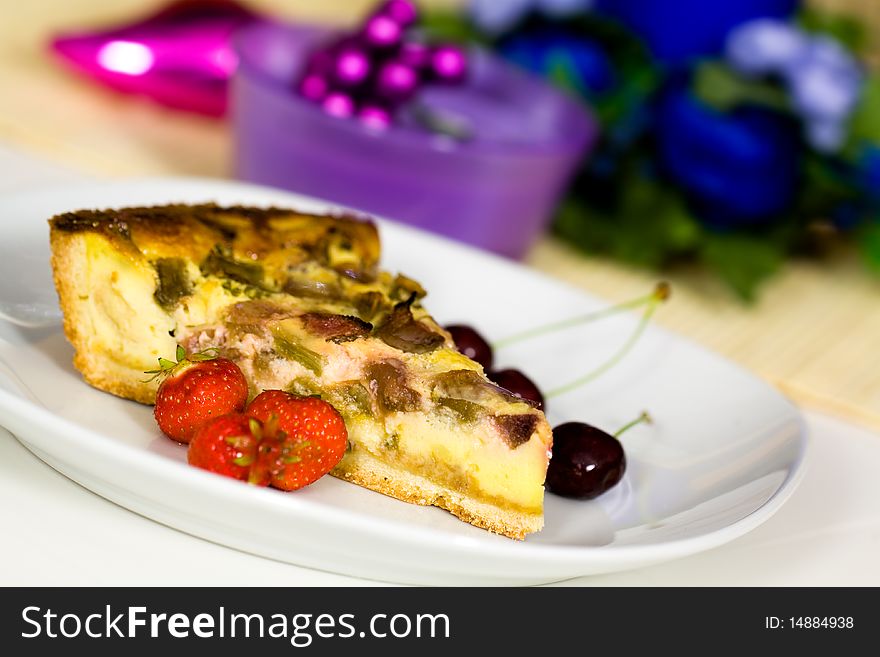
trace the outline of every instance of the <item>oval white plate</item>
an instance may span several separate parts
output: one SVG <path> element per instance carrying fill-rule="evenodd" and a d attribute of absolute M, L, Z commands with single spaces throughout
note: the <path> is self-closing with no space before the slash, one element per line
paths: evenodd
<path fill-rule="evenodd" d="M 580 419 L 613 431 L 646 408 L 656 423 L 631 430 L 624 438 L 629 464 L 624 482 L 594 502 L 577 502 L 546 495 L 546 529 L 521 543 L 495 536 L 461 522 L 441 510 L 407 504 L 329 477 L 295 494 L 256 488 L 186 466 L 184 449 L 159 435 L 150 408 L 102 393 L 84 384 L 71 364 L 72 353 L 57 320 L 41 328 L 18 326 L 0 319 L 0 422 L 44 461 L 87 488 L 138 513 L 191 534 L 246 551 L 297 564 L 369 578 L 425 584 L 529 584 L 644 566 L 715 547 L 747 532 L 771 516 L 790 495 L 802 474 L 806 440 L 800 413 L 774 389 L 721 358 L 681 338 L 652 326 L 623 363 L 587 387 L 550 401 L 550 424 Z M 608 305 L 516 264 L 401 225 L 381 221 L 384 268 L 415 276 L 430 291 L 427 304 L 440 323 L 467 322 L 491 338 Z M 31 317 L 59 317 L 48 266 L 47 217 L 66 210 L 174 202 L 276 204 L 320 212 L 330 207 L 326 203 L 269 189 L 227 182 L 190 179 L 150 179 L 55 188 L 0 199 L 0 280 L 13 281 L 14 301 L 24 300 Z M 500 351 L 496 364 L 522 368 L 545 390 L 586 372 L 612 354 L 635 324 L 635 316 L 618 316 Z"/>

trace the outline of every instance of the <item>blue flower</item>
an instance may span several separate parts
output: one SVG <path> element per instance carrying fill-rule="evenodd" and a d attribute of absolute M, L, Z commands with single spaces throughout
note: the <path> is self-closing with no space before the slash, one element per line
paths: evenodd
<path fill-rule="evenodd" d="M 847 128 L 843 120 L 835 118 L 816 117 L 805 121 L 804 129 L 807 142 L 817 151 L 821 153 L 832 153 L 837 151 L 846 140 Z"/>
<path fill-rule="evenodd" d="M 474 24 L 482 30 L 491 34 L 499 34 L 505 32 L 516 25 L 525 15 L 531 11 L 533 4 L 533 0 L 471 0 L 468 6 L 469 15 Z"/>
<path fill-rule="evenodd" d="M 865 211 L 864 204 L 853 201 L 846 201 L 833 208 L 830 213 L 830 218 L 833 225 L 838 229 L 842 231 L 848 231 L 853 229 L 861 224 L 865 215 Z"/>
<path fill-rule="evenodd" d="M 615 83 L 615 73 L 610 59 L 598 44 L 582 35 L 574 34 L 561 27 L 543 27 L 512 34 L 499 44 L 499 52 L 510 60 L 528 70 L 542 76 L 564 82 L 583 95 L 588 96 L 608 90 Z"/>
<path fill-rule="evenodd" d="M 826 38 L 818 38 L 811 42 L 803 57 L 788 70 L 786 75 L 795 108 L 803 117 L 814 117 L 846 119 L 857 103 L 863 79 L 861 69 L 856 60 L 836 42 Z"/>
<path fill-rule="evenodd" d="M 807 139 L 811 146 L 821 152 L 835 152 L 846 140 L 848 120 L 859 101 L 864 79 L 864 75 L 858 62 L 836 42 L 826 37 L 817 37 L 811 41 L 803 57 L 790 68 L 785 75 L 793 107 L 805 122 Z"/>
<path fill-rule="evenodd" d="M 831 210 L 830 217 L 834 225 L 841 230 L 851 230 L 859 226 L 867 219 L 880 220 L 880 145 L 872 143 L 863 143 L 859 149 L 851 167 L 846 167 L 841 174 L 852 184 L 856 196 L 843 201 Z"/>
<path fill-rule="evenodd" d="M 876 204 L 880 204 L 880 145 L 874 144 L 868 144 L 863 147 L 858 162 L 858 183 L 860 188 L 867 197 Z"/>
<path fill-rule="evenodd" d="M 706 223 L 718 227 L 730 227 L 763 224 L 788 208 L 794 196 L 799 175 L 800 151 L 796 125 L 782 114 L 761 108 L 743 107 L 729 113 L 722 113 L 700 102 L 686 88 L 678 87 L 667 91 L 659 104 L 657 118 L 658 160 L 669 177 L 683 188 L 697 211 Z"/>
<path fill-rule="evenodd" d="M 836 41 L 826 36 L 812 36 L 800 29 L 781 21 L 763 19 L 749 22 L 733 30 L 726 41 L 726 58 L 733 68 L 747 75 L 775 75 L 784 80 L 793 109 L 803 120 L 806 140 L 818 152 L 828 153 L 837 151 L 846 139 L 848 119 L 858 103 L 864 78 L 858 61 Z"/>
<path fill-rule="evenodd" d="M 598 0 L 596 9 L 616 18 L 632 30 L 646 42 L 654 56 L 669 64 L 680 64 L 696 57 L 721 53 L 728 33 L 738 25 L 759 18 L 786 18 L 791 16 L 799 6 L 799 0 L 717 0 L 711 3 L 704 0 Z"/>
<path fill-rule="evenodd" d="M 739 26 L 732 30 L 726 41 L 725 52 L 727 59 L 735 70 L 748 75 L 764 75 L 781 73 L 803 58 L 808 48 L 810 38 L 801 30 L 787 22 L 775 19 L 758 19 Z"/>

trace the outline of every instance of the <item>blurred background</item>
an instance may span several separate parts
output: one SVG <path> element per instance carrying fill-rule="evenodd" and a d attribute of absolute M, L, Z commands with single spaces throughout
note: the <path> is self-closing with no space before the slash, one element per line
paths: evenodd
<path fill-rule="evenodd" d="M 880 3 L 873 0 L 717 0 L 709 9 L 694 0 L 421 0 L 419 22 L 403 37 L 415 58 L 426 43 L 437 56 L 411 80 L 387 63 L 403 52 L 374 44 L 365 61 L 350 57 L 380 3 L 369 0 L 251 0 L 235 5 L 203 1 L 147 21 L 173 4 L 165 0 L 34 0 L 19 4 L 6 0 L 0 28 L 0 152 L 20 152 L 95 177 L 189 175 L 253 180 L 363 208 L 493 250 L 613 301 L 639 296 L 661 279 L 672 281 L 675 299 L 658 314 L 659 322 L 731 357 L 769 380 L 801 403 L 880 429 L 880 369 L 877 357 L 880 295 Z M 238 79 L 229 87 L 235 61 L 215 55 L 218 19 L 232 20 L 240 37 Z M 169 74 L 129 45 L 161 44 L 179 59 Z M 450 204 L 442 221 L 421 206 L 433 198 Z M 309 159 L 318 150 L 330 154 L 324 170 Z M 377 71 L 361 82 L 358 65 Z M 328 53 L 335 73 L 321 69 Z"/>

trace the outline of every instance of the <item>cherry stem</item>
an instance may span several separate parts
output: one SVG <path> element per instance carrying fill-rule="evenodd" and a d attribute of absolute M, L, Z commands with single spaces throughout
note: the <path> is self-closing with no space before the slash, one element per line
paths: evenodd
<path fill-rule="evenodd" d="M 619 438 L 624 433 L 633 427 L 643 423 L 648 424 L 653 424 L 653 418 L 644 410 L 637 418 L 624 425 L 613 434 L 614 438 Z"/>
<path fill-rule="evenodd" d="M 547 399 L 564 394 L 580 387 L 594 380 L 612 368 L 626 356 L 639 339 L 649 323 L 652 316 L 660 304 L 670 297 L 670 289 L 667 283 L 659 283 L 648 299 L 647 305 L 637 326 L 628 339 L 614 355 L 595 369 L 587 374 L 564 385 L 546 392 L 544 396 Z"/>
<path fill-rule="evenodd" d="M 655 302 L 660 295 L 664 299 L 669 296 L 669 285 L 662 282 L 657 284 L 654 290 L 649 294 L 602 309 L 563 320 L 556 321 L 526 330 L 501 339 L 492 343 L 492 347 L 497 350 L 515 343 L 556 331 L 594 321 Z"/>

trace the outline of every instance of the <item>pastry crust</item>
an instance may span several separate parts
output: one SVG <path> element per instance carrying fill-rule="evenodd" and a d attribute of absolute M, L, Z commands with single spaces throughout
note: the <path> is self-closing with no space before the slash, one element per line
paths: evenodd
<path fill-rule="evenodd" d="M 76 234 L 52 230 L 50 236 L 53 276 L 63 316 L 63 326 L 66 337 L 75 350 L 73 364 L 89 384 L 99 389 L 124 398 L 147 404 L 154 404 L 158 382 L 148 382 L 143 369 L 128 367 L 111 359 L 95 357 L 90 347 L 90 321 L 86 307 L 82 302 L 82 293 L 88 286 L 86 242 Z"/>
<path fill-rule="evenodd" d="M 144 374 L 183 343 L 189 353 L 213 347 L 240 365 L 255 396 L 262 389 L 280 388 L 301 394 L 321 394 L 345 417 L 353 447 L 331 474 L 406 502 L 438 506 L 476 526 L 517 539 L 542 528 L 543 485 L 553 435 L 542 413 L 487 380 L 480 366 L 458 352 L 448 333 L 438 326 L 419 302 L 426 292 L 412 279 L 378 270 L 379 238 L 373 223 L 346 216 L 312 216 L 276 208 L 225 208 L 209 204 L 66 213 L 50 220 L 53 275 L 64 317 L 64 332 L 75 349 L 74 365 L 93 387 L 142 403 L 154 403 L 159 382 Z"/>
<path fill-rule="evenodd" d="M 147 260 L 178 259 L 198 263 L 205 261 L 218 243 L 228 244 L 231 256 L 243 262 L 258 261 L 267 284 L 281 292 L 287 282 L 285 270 L 298 265 L 307 277 L 309 264 L 317 260 L 355 280 L 369 280 L 376 276 L 380 249 L 378 234 L 372 222 L 349 216 L 307 215 L 283 208 L 223 207 L 212 204 L 125 208 L 105 211 L 89 210 L 62 214 L 50 219 L 51 264 L 66 336 L 75 349 L 74 364 L 90 385 L 115 395 L 147 404 L 155 403 L 158 381 L 143 374 L 154 367 L 158 357 L 174 353 L 174 336 L 157 335 L 163 347 L 134 362 L 118 358 L 96 342 L 94 322 L 87 302 L 97 283 L 89 269 L 94 252 L 115 254 L 137 266 Z M 143 298 L 138 312 L 154 304 L 151 298 Z M 337 249 L 340 243 L 351 248 Z"/>
<path fill-rule="evenodd" d="M 446 510 L 465 522 L 501 535 L 520 540 L 524 539 L 527 534 L 539 531 L 543 528 L 543 515 L 514 509 L 508 509 L 487 503 L 474 496 L 467 495 L 440 485 L 423 476 L 393 466 L 363 451 L 348 454 L 330 474 L 403 501 L 424 506 L 436 506 Z"/>

